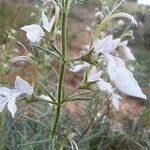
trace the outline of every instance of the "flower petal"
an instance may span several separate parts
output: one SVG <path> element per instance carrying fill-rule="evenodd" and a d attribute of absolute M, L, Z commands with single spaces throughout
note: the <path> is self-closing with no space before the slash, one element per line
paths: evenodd
<path fill-rule="evenodd" d="M 48 96 L 44 95 L 40 95 L 39 97 L 44 100 L 51 101 L 51 98 Z"/>
<path fill-rule="evenodd" d="M 50 31 L 50 24 L 47 17 L 43 11 L 42 13 L 42 21 L 44 29 L 48 32 Z"/>
<path fill-rule="evenodd" d="M 125 67 L 125 64 L 122 59 L 115 57 L 110 54 L 106 54 L 103 56 L 105 56 L 107 63 L 107 70 L 111 80 L 112 80 L 117 76 L 116 69 L 117 65 L 119 68 L 119 66 L 121 67 Z"/>
<path fill-rule="evenodd" d="M 109 93 L 107 94 L 111 94 L 113 92 L 112 85 L 109 83 L 100 78 L 98 82 L 97 83 L 98 88 L 102 91 L 105 91 Z"/>
<path fill-rule="evenodd" d="M 6 106 L 8 102 L 8 100 L 4 97 L 0 97 L 0 112 L 2 112 Z"/>
<path fill-rule="evenodd" d="M 49 24 L 48 19 L 44 12 L 42 12 L 42 22 L 45 29 L 47 29 L 45 27 Z"/>
<path fill-rule="evenodd" d="M 90 82 L 98 81 L 102 73 L 102 71 L 97 72 L 95 65 L 90 71 L 87 78 L 87 81 Z"/>
<path fill-rule="evenodd" d="M 76 66 L 71 66 L 73 67 L 69 70 L 73 72 L 78 72 L 84 69 L 85 68 L 89 67 L 91 65 L 89 63 L 85 62 L 82 63 L 82 65 L 80 61 L 78 61 L 74 63 L 75 65 Z"/>
<path fill-rule="evenodd" d="M 109 36 L 108 36 L 105 38 L 101 40 L 99 40 L 96 42 L 95 43 L 93 47 L 94 47 L 96 53 L 101 53 L 99 52 L 104 53 L 110 53 L 114 51 L 118 46 L 120 42 L 120 39 L 113 40 L 113 36 L 111 35 Z"/>
<path fill-rule="evenodd" d="M 116 70 L 117 75 L 115 79 L 113 81 L 116 87 L 122 92 L 128 95 L 141 98 L 146 99 L 146 96 L 142 91 L 134 77 L 132 73 L 133 72 L 131 72 L 127 69 L 125 68 L 117 67 Z"/>
<path fill-rule="evenodd" d="M 9 99 L 8 104 L 8 106 L 7 104 L 8 109 L 10 112 L 13 118 L 14 118 L 15 114 L 17 110 L 16 102 L 18 95 L 14 95 L 7 98 Z"/>
<path fill-rule="evenodd" d="M 141 98 L 146 99 L 146 96 L 142 91 L 134 77 L 132 73 L 132 72 L 129 71 L 125 66 L 124 62 L 120 58 L 114 57 L 110 55 L 105 55 L 108 62 L 107 69 L 109 75 L 111 79 L 114 83 L 117 88 L 122 92 L 128 95 Z"/>
<path fill-rule="evenodd" d="M 42 18 L 43 28 L 48 32 L 50 32 L 55 22 L 55 16 L 49 21 L 51 22 L 49 22 L 47 17 L 43 11 L 42 13 Z"/>
<path fill-rule="evenodd" d="M 34 42 L 32 43 L 36 42 L 40 41 L 44 34 L 44 32 L 42 28 L 38 25 L 34 24 L 30 25 L 27 25 L 21 28 L 21 30 L 25 31 L 26 33 L 27 38 L 32 42 Z"/>
<path fill-rule="evenodd" d="M 22 77 L 17 76 L 15 82 L 15 89 L 16 89 L 22 92 L 23 93 L 25 93 L 30 96 L 32 95 L 34 91 L 32 86 L 27 82 L 21 78 Z"/>
<path fill-rule="evenodd" d="M 115 57 L 114 57 L 110 55 L 105 55 L 107 59 L 108 63 L 107 68 L 108 73 L 111 79 L 114 83 L 117 88 L 122 92 L 128 95 L 141 98 L 146 99 L 146 95 L 144 94 L 143 93 L 137 82 L 134 77 L 132 73 L 133 72 L 131 72 L 126 68 L 124 63 L 122 59 Z"/>
<path fill-rule="evenodd" d="M 0 95 L 8 97 L 6 96 L 8 96 L 12 94 L 18 92 L 16 90 L 7 88 L 5 87 L 0 87 Z"/>

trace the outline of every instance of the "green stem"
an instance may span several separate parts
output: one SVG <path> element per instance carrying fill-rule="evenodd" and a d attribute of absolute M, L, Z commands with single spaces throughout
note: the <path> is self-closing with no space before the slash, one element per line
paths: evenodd
<path fill-rule="evenodd" d="M 66 63 L 65 61 L 61 61 L 60 64 L 59 82 L 58 83 L 58 101 L 57 101 L 58 103 L 56 111 L 56 114 L 54 126 L 52 132 L 52 137 L 51 135 L 52 139 L 53 139 L 56 132 L 57 127 L 58 125 L 60 113 L 61 103 L 63 99 L 63 92 L 64 76 Z M 62 55 L 64 58 L 65 60 L 66 56 L 66 31 L 67 23 L 68 7 L 68 0 L 64 0 L 66 1 L 63 0 L 63 4 L 64 9 L 62 11 L 62 20 L 61 29 L 62 35 L 61 39 L 62 49 Z"/>
<path fill-rule="evenodd" d="M 53 139 L 56 132 L 57 127 L 58 125 L 60 113 L 60 105 L 58 105 L 57 107 L 56 114 L 55 118 L 56 116 L 55 121 L 55 122 L 52 132 L 52 137 L 51 135 L 52 139 Z"/>

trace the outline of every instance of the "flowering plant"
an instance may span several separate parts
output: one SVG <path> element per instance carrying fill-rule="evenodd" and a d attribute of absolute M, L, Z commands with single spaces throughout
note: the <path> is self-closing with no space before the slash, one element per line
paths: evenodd
<path fill-rule="evenodd" d="M 26 25 L 20 29 L 25 32 L 28 39 L 34 49 L 39 50 L 48 55 L 53 56 L 59 65 L 59 69 L 52 67 L 54 72 L 59 79 L 54 83 L 55 85 L 54 90 L 49 90 L 39 79 L 38 60 L 36 57 L 35 52 L 31 55 L 19 56 L 11 60 L 12 62 L 21 61 L 28 61 L 35 69 L 32 85 L 27 82 L 18 76 L 16 77 L 15 88 L 11 89 L 4 87 L 0 87 L 0 112 L 3 111 L 6 105 L 12 116 L 14 118 L 17 111 L 16 101 L 26 100 L 31 103 L 36 101 L 47 103 L 53 110 L 55 112 L 54 119 L 50 128 L 50 137 L 51 147 L 54 149 L 62 149 L 69 140 L 72 149 L 78 149 L 77 142 L 84 136 L 85 132 L 78 133 L 72 130 L 72 131 L 61 138 L 58 130 L 61 125 L 61 115 L 63 115 L 63 111 L 62 109 L 65 104 L 71 101 L 83 101 L 87 104 L 92 103 L 95 110 L 95 114 L 91 118 L 91 122 L 94 122 L 99 115 L 98 107 L 94 107 L 94 103 L 100 99 L 99 97 L 104 93 L 108 103 L 112 104 L 119 111 L 119 103 L 122 97 L 121 97 L 120 93 L 139 98 L 146 99 L 146 95 L 142 91 L 139 85 L 135 79 L 132 72 L 130 71 L 121 57 L 119 57 L 120 53 L 123 53 L 128 60 L 135 61 L 135 58 L 128 46 L 127 47 L 128 40 L 124 40 L 125 34 L 120 37 L 114 38 L 114 36 L 110 34 L 102 38 L 101 35 L 102 30 L 106 27 L 109 22 L 117 18 L 126 18 L 130 20 L 132 24 L 137 25 L 136 21 L 133 16 L 123 12 L 116 12 L 117 8 L 124 2 L 122 0 L 119 4 L 115 5 L 114 9 L 108 13 L 106 17 L 97 25 L 95 30 L 92 34 L 91 40 L 88 47 L 88 50 L 83 53 L 79 58 L 68 58 L 66 54 L 67 49 L 67 20 L 70 9 L 78 3 L 71 0 L 64 0 L 60 1 L 56 0 L 44 1 L 44 4 L 48 6 L 49 4 L 53 6 L 54 12 L 50 15 L 54 16 L 50 19 L 49 19 L 43 9 L 41 14 L 41 18 L 38 24 Z M 84 73 L 82 82 L 72 91 L 67 92 L 64 85 L 65 77 L 65 71 L 67 70 L 75 73 L 82 72 Z M 38 85 L 43 89 L 45 94 L 39 95 L 37 91 Z M 57 40 L 58 35 L 57 34 L 60 29 L 61 33 L 61 41 Z M 60 28 L 59 26 L 60 20 L 61 21 Z M 101 107 L 101 104 L 97 105 Z"/>

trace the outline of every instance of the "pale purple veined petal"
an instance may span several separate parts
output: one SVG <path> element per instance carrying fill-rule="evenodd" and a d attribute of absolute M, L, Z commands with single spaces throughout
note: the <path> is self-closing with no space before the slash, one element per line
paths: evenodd
<path fill-rule="evenodd" d="M 122 92 L 128 95 L 141 98 L 146 99 L 146 95 L 144 94 L 139 86 L 137 81 L 135 79 L 132 73 L 132 71 L 131 73 L 128 69 L 120 67 L 117 67 L 116 70 L 117 75 L 115 79 L 113 81 L 116 87 Z"/>
<path fill-rule="evenodd" d="M 40 25 L 33 24 L 31 25 L 27 25 L 21 28 L 21 30 L 22 30 L 26 32 L 26 35 L 29 40 L 34 43 L 35 42 L 36 42 L 40 41 L 43 36 L 44 36 L 44 32 L 42 28 L 41 29 Z"/>
<path fill-rule="evenodd" d="M 125 66 L 124 62 L 120 58 L 114 57 L 110 55 L 105 55 L 108 62 L 107 69 L 109 75 L 111 80 L 112 80 L 117 88 L 122 92 L 128 95 L 141 98 L 146 99 L 146 96 L 142 91 L 134 77 L 132 73 L 132 72 L 129 71 Z"/>
<path fill-rule="evenodd" d="M 48 32 L 49 32 L 51 28 L 51 24 L 49 22 L 47 17 L 43 11 L 42 13 L 42 20 L 43 28 Z"/>
<path fill-rule="evenodd" d="M 44 12 L 42 12 L 42 18 L 43 28 L 48 32 L 50 32 L 55 22 L 55 15 L 49 22 L 48 19 Z"/>
<path fill-rule="evenodd" d="M 31 96 L 33 92 L 33 88 L 29 85 L 29 83 L 25 81 L 18 76 L 16 78 L 15 85 L 15 89 L 10 89 L 5 87 L 1 87 L 0 90 L 0 112 L 3 111 L 7 104 L 8 109 L 11 113 L 11 114 L 14 119 L 15 114 L 17 110 L 16 102 L 19 97 L 22 96 L 24 95 L 22 94 L 26 94 L 30 96 Z"/>
<path fill-rule="evenodd" d="M 6 98 L 10 99 L 8 101 L 7 107 L 11 114 L 14 119 L 15 114 L 17 110 L 16 102 L 17 98 L 19 95 L 15 94 L 17 95 L 13 95 L 9 97 Z"/>
<path fill-rule="evenodd" d="M 5 96 L 10 96 L 8 95 L 13 94 L 19 92 L 20 94 L 20 92 L 14 89 L 10 89 L 5 87 L 0 87 L 0 95 Z"/>
<path fill-rule="evenodd" d="M 8 102 L 7 98 L 0 96 L 0 112 L 2 112 L 6 106 Z"/>
<path fill-rule="evenodd" d="M 102 73 L 102 71 L 97 72 L 96 67 L 93 67 L 88 74 L 87 81 L 90 82 L 98 81 Z"/>
<path fill-rule="evenodd" d="M 18 76 L 17 75 L 15 82 L 15 89 L 16 89 L 22 92 L 23 93 L 25 93 L 30 96 L 32 95 L 34 90 L 33 89 L 33 88 L 29 83 Z"/>
<path fill-rule="evenodd" d="M 3 111 L 7 104 L 8 109 L 11 113 L 11 114 L 14 119 L 14 116 L 17 110 L 17 107 L 15 103 L 16 103 L 17 97 L 18 99 L 20 95 L 21 97 L 22 93 L 20 91 L 12 89 L 7 89 L 7 91 L 8 93 L 4 95 L 6 96 L 0 96 L 0 112 Z"/>
<path fill-rule="evenodd" d="M 117 75 L 116 71 L 116 67 L 125 67 L 125 64 L 123 60 L 119 58 L 112 56 L 114 55 L 108 54 L 106 54 L 104 55 L 107 62 L 107 71 L 109 75 L 111 80 L 113 80 Z"/>
<path fill-rule="evenodd" d="M 93 46 L 96 52 L 102 52 L 107 48 L 109 43 L 110 43 L 111 40 L 112 42 L 112 38 L 113 38 L 111 34 L 110 36 L 108 36 L 105 38 L 101 40 L 99 40 L 96 42 L 95 42 Z"/>
<path fill-rule="evenodd" d="M 95 42 L 93 46 L 96 53 L 107 53 L 108 54 L 114 51 L 118 46 L 120 42 L 120 39 L 113 40 L 113 36 L 111 35 L 109 36 L 108 36 L 105 38 L 101 40 L 99 40 L 96 42 Z"/>
<path fill-rule="evenodd" d="M 42 13 L 42 20 L 43 26 L 47 31 L 47 29 L 49 22 L 47 17 L 43 11 Z"/>
<path fill-rule="evenodd" d="M 110 55 L 105 55 L 107 59 L 108 63 L 108 68 L 107 66 L 108 73 L 111 79 L 114 83 L 117 88 L 122 92 L 128 95 L 137 97 L 146 99 L 146 97 L 143 93 L 137 82 L 134 78 L 132 72 L 131 72 L 126 68 L 124 63 L 122 59 L 115 57 L 114 57 Z"/>
<path fill-rule="evenodd" d="M 114 59 L 113 56 L 109 55 L 105 55 L 105 56 L 107 63 L 107 71 L 109 75 L 111 80 L 113 80 L 117 75 L 117 74 L 115 70 L 116 64 Z"/>
<path fill-rule="evenodd" d="M 53 25 L 54 27 L 55 21 L 55 16 L 53 17 L 52 18 L 49 23 L 47 27 L 48 27 L 49 31 L 48 29 L 48 32 L 51 32 Z"/>

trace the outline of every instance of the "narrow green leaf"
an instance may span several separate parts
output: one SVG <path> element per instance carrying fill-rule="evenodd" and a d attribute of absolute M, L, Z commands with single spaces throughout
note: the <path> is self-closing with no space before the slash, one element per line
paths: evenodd
<path fill-rule="evenodd" d="M 66 61 L 64 57 L 60 52 L 54 45 L 50 43 L 50 45 L 53 51 L 54 50 L 63 60 L 64 61 Z"/>
<path fill-rule="evenodd" d="M 46 49 L 37 45 L 33 45 L 33 47 L 42 51 L 47 52 L 47 53 L 52 55 L 56 57 L 58 59 L 62 59 L 56 52 Z"/>
<path fill-rule="evenodd" d="M 53 101 L 57 101 L 55 99 L 51 94 L 42 83 L 38 80 L 37 82 L 41 87 L 48 95 Z"/>

